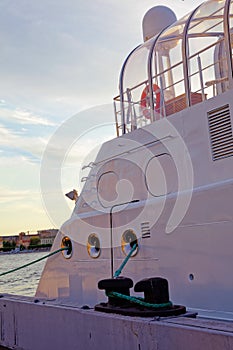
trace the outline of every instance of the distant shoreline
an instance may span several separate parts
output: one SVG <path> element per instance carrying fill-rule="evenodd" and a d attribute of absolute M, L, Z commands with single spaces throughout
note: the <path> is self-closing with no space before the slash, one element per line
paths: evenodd
<path fill-rule="evenodd" d="M 41 252 L 47 252 L 51 250 L 51 247 L 48 247 L 44 248 L 39 248 L 27 250 L 27 249 L 19 251 L 12 250 L 10 251 L 5 251 L 7 252 L 0 251 L 0 255 L 10 255 L 21 254 L 25 254 Z"/>

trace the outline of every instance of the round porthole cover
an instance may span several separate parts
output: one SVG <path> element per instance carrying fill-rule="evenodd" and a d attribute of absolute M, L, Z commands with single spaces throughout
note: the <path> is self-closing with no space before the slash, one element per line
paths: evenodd
<path fill-rule="evenodd" d="M 69 259 L 72 255 L 72 249 L 73 249 L 71 240 L 68 236 L 64 236 L 66 237 L 63 237 L 61 244 L 61 248 L 67 248 L 67 249 L 62 251 L 63 255 L 66 259 Z"/>
<path fill-rule="evenodd" d="M 87 250 L 90 257 L 95 259 L 99 257 L 101 252 L 100 243 L 100 241 L 98 237 L 95 233 L 93 233 L 89 235 L 87 243 Z"/>
<path fill-rule="evenodd" d="M 137 247 L 134 251 L 131 256 L 135 256 L 137 254 L 138 250 L 138 242 L 137 237 L 135 233 L 132 229 L 128 229 L 122 234 L 121 241 L 121 246 L 122 250 L 125 255 L 128 255 L 135 243 L 137 246 Z"/>

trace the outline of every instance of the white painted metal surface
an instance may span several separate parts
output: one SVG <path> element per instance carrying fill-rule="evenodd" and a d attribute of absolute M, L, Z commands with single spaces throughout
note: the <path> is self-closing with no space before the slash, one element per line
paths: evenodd
<path fill-rule="evenodd" d="M 70 259 L 65 259 L 61 254 L 48 260 L 38 287 L 37 296 L 72 300 L 79 304 L 95 305 L 101 298 L 101 293 L 97 288 L 98 280 L 112 276 L 112 271 L 117 269 L 125 256 L 121 246 L 123 233 L 129 229 L 135 231 L 139 244 L 138 252 L 125 267 L 124 274 L 135 282 L 146 277 L 161 276 L 169 279 L 172 302 L 186 305 L 204 314 L 210 312 L 214 314 L 225 313 L 227 318 L 233 319 L 233 305 L 231 301 L 233 286 L 231 271 L 233 264 L 233 226 L 232 203 L 233 180 L 232 93 L 229 61 L 227 55 L 232 55 L 225 41 L 230 39 L 225 30 L 231 31 L 230 27 L 233 8 L 230 1 L 219 1 L 211 0 L 203 5 L 189 16 L 172 25 L 159 36 L 139 47 L 125 62 L 121 76 L 121 103 L 124 98 L 124 106 L 121 111 L 122 135 L 104 144 L 97 155 L 71 218 L 63 225 L 56 239 L 53 249 L 59 248 L 63 237 L 67 236 L 72 240 L 73 252 Z M 147 107 L 151 117 L 132 99 L 138 89 L 142 90 L 146 82 L 150 88 L 155 83 L 159 85 L 161 105 L 156 107 L 149 98 Z M 156 67 L 148 71 L 149 76 L 143 83 L 139 68 L 138 82 L 131 80 L 130 70 L 135 68 L 138 56 L 146 50 L 145 65 L 149 59 Z M 89 237 L 94 234 L 98 236 L 100 244 L 100 253 L 94 260 L 88 253 L 87 245 Z M 177 72 L 178 66 L 183 69 L 179 85 Z M 214 93 L 208 82 L 213 78 L 216 89 Z M 138 84 L 130 89 L 130 95 L 127 85 L 134 82 Z M 208 29 L 203 33 L 199 32 L 204 25 Z M 185 70 L 184 53 L 189 72 Z M 201 50 L 196 44 L 199 35 Z M 198 61 L 194 64 L 193 58 L 201 57 Z M 194 75 L 198 89 L 194 89 Z M 174 50 L 180 41 L 180 49 Z M 229 17 L 225 14 L 229 10 Z M 221 45 L 221 58 L 219 53 Z"/>
<path fill-rule="evenodd" d="M 106 298 L 97 287 L 98 281 L 112 276 L 125 257 L 125 238 L 128 231 L 135 233 L 138 243 L 137 255 L 131 257 L 124 270 L 124 275 L 133 279 L 134 283 L 146 277 L 160 276 L 169 279 L 171 300 L 176 304 L 182 304 L 209 318 L 233 320 L 233 305 L 232 301 L 233 283 L 232 273 L 233 259 L 233 213 L 232 209 L 233 187 L 233 144 L 232 127 L 233 119 L 232 36 L 233 0 L 209 0 L 193 12 L 134 50 L 125 61 L 120 76 L 120 95 L 115 98 L 116 124 L 118 137 L 104 144 L 90 167 L 90 171 L 71 217 L 61 228 L 54 242 L 53 250 L 59 249 L 65 236 L 72 241 L 72 252 L 55 255 L 48 259 L 36 292 L 37 304 L 29 299 L 6 297 L 0 298 L 0 344 L 19 349 L 97 349 L 183 349 L 232 349 L 232 322 L 195 320 L 181 318 L 158 321 L 103 314 L 79 309 L 84 305 L 93 306 Z M 56 331 L 51 333 L 51 324 Z M 145 63 L 139 67 L 138 62 Z"/>
<path fill-rule="evenodd" d="M 56 239 L 53 250 L 59 248 L 63 235 L 69 236 L 73 243 L 73 256 L 67 261 L 62 255 L 52 257 L 47 264 L 38 288 L 37 296 L 46 297 L 71 299 L 81 304 L 85 303 L 92 306 L 101 299 L 101 293 L 97 288 L 97 281 L 110 276 L 110 232 L 109 213 L 111 206 L 135 199 L 142 199 L 137 203 L 131 203 L 122 212 L 120 204 L 113 212 L 114 271 L 118 268 L 124 257 L 121 247 L 121 238 L 124 231 L 130 228 L 134 230 L 139 240 L 139 252 L 125 267 L 124 274 L 136 281 L 146 277 L 163 276 L 169 280 L 172 300 L 176 303 L 181 303 L 193 308 L 230 312 L 233 313 L 231 301 L 233 282 L 230 277 L 233 262 L 232 247 L 233 243 L 232 228 L 232 212 L 231 203 L 233 183 L 231 176 L 233 169 L 232 158 L 224 158 L 217 162 L 212 162 L 207 116 L 208 112 L 230 101 L 231 91 L 181 113 L 171 120 L 173 126 L 185 125 L 185 144 L 192 160 L 193 172 L 193 188 L 184 188 L 178 197 L 177 190 L 178 172 L 166 175 L 166 181 L 177 189 L 158 196 L 148 193 L 145 179 L 151 182 L 151 178 L 147 173 L 148 165 L 156 155 L 167 154 L 166 148 L 171 148 L 176 141 L 176 136 L 170 135 L 164 143 L 156 142 L 152 133 L 156 133 L 157 122 L 135 132 L 133 140 L 123 137 L 109 142 L 103 146 L 91 173 L 102 171 L 106 174 L 108 168 L 121 172 L 122 180 L 128 179 L 134 189 L 133 198 L 131 190 L 118 186 L 118 197 L 109 207 L 103 208 L 98 200 L 97 192 L 90 195 L 93 197 L 80 197 L 72 218 L 65 223 Z M 187 210 L 183 219 L 172 233 L 166 232 L 172 209 L 176 200 L 182 210 Z M 94 232 L 98 234 L 101 244 L 101 253 L 98 259 L 92 259 L 88 254 L 86 245 L 89 235 Z M 185 154 L 178 153 L 180 161 L 176 162 L 182 177 L 190 175 L 184 163 Z M 144 239 L 141 230 L 142 222 L 149 222 L 150 235 Z M 82 207 L 87 200 L 96 203 L 96 211 Z M 131 166 L 134 175 L 137 170 L 140 176 L 127 178 Z M 190 206 L 182 208 L 186 203 L 185 198 L 192 194 Z M 122 153 L 119 159 L 116 151 L 118 144 Z M 144 143 L 150 143 L 150 148 L 143 147 Z M 111 156 L 112 151 L 116 153 L 115 159 Z M 84 191 L 90 185 L 87 181 Z M 140 144 L 136 139 L 137 133 Z"/>

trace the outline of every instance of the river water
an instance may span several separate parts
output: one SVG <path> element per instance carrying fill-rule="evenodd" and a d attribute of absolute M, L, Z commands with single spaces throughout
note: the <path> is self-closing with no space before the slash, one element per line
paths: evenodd
<path fill-rule="evenodd" d="M 44 266 L 47 259 L 41 261 L 22 269 L 17 271 L 0 277 L 0 293 L 18 294 L 19 295 L 34 296 Z M 0 254 L 0 274 L 28 263 L 47 255 L 49 252 L 34 252 L 32 253 L 4 254 Z"/>

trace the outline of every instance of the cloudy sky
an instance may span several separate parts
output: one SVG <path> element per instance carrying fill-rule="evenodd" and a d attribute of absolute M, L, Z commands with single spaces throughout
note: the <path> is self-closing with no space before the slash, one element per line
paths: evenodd
<path fill-rule="evenodd" d="M 171 7 L 179 18 L 201 3 L 199 0 L 126 0 L 122 1 L 104 0 L 39 0 L 1 0 L 0 5 L 0 45 L 1 49 L 0 62 L 0 235 L 17 234 L 21 231 L 34 231 L 38 229 L 57 227 L 69 216 L 72 204 L 68 204 L 69 200 L 65 199 L 68 210 L 64 210 L 64 218 L 60 217 L 57 221 L 52 218 L 41 195 L 41 191 L 47 191 L 46 196 L 54 196 L 53 190 L 41 189 L 41 161 L 47 145 L 54 134 L 66 126 L 67 120 L 77 113 L 77 138 L 80 143 L 68 147 L 66 159 L 58 173 L 64 193 L 75 187 L 79 189 L 80 169 L 87 160 L 85 154 L 90 153 L 103 141 L 114 134 L 112 106 L 112 98 L 118 94 L 118 77 L 123 60 L 132 49 L 142 41 L 141 22 L 146 11 L 157 4 Z M 95 115 L 99 112 L 106 116 L 100 133 L 88 126 L 85 133 L 85 121 Z"/>

